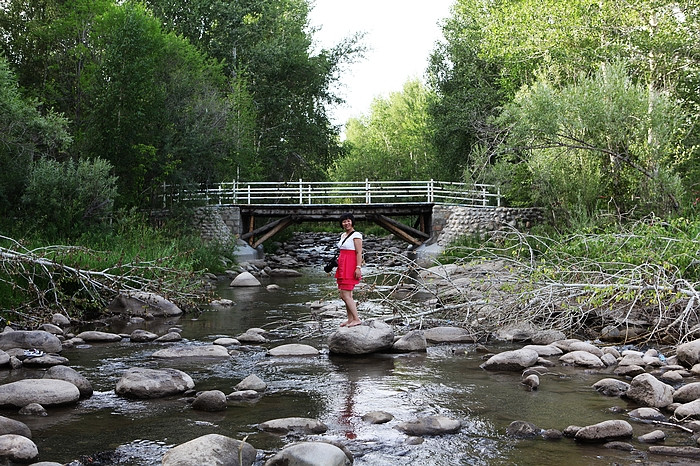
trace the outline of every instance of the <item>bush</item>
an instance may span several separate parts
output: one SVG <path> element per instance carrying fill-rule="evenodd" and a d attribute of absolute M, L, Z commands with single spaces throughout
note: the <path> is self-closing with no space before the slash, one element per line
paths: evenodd
<path fill-rule="evenodd" d="M 109 174 L 112 168 L 110 163 L 102 159 L 59 162 L 48 158 L 41 158 L 32 165 L 26 190 L 22 198 L 22 202 L 26 215 L 47 238 L 73 238 L 87 231 L 92 227 L 103 224 L 110 218 L 116 193 L 116 177 Z"/>

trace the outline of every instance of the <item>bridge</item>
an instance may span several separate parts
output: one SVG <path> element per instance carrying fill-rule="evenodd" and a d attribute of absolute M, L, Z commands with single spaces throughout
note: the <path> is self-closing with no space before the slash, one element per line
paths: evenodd
<path fill-rule="evenodd" d="M 325 182 L 299 181 L 273 182 L 224 182 L 212 187 L 189 190 L 174 190 L 164 186 L 163 207 L 168 207 L 169 203 L 190 203 L 207 206 L 233 206 L 240 210 L 241 224 L 240 239 L 247 241 L 254 248 L 294 223 L 336 221 L 343 213 L 351 212 L 357 220 L 373 222 L 410 244 L 418 246 L 430 238 L 432 230 L 432 211 L 436 204 L 456 205 L 480 208 L 501 207 L 501 196 L 499 190 L 490 185 L 435 181 L 387 181 Z M 415 218 L 415 222 L 410 226 L 397 219 Z"/>

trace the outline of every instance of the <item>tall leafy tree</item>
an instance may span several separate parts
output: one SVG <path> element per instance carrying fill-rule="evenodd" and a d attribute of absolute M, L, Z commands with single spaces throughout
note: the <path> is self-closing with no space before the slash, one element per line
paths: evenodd
<path fill-rule="evenodd" d="M 391 93 L 387 98 L 378 98 L 372 103 L 369 116 L 358 119 L 351 119 L 347 125 L 345 146 L 348 154 L 338 161 L 332 171 L 332 178 L 344 181 L 348 180 L 359 181 L 368 178 L 383 180 L 426 180 L 434 177 L 436 158 L 436 150 L 432 143 L 430 117 L 427 109 L 435 97 L 419 80 L 411 80 L 405 83 L 402 92 Z"/>
<path fill-rule="evenodd" d="M 301 176 L 318 178 L 323 176 L 328 165 L 339 153 L 339 129 L 332 126 L 326 113 L 326 106 L 341 102 L 331 91 L 332 83 L 336 80 L 343 66 L 361 53 L 357 37 L 352 37 L 333 48 L 315 53 L 313 49 L 312 32 L 308 26 L 309 1 L 305 0 L 251 0 L 229 1 L 200 0 L 192 2 L 180 0 L 151 0 L 146 3 L 164 22 L 167 27 L 182 34 L 207 53 L 228 63 L 228 75 L 238 80 L 244 79 L 255 110 L 254 153 L 255 163 L 250 167 L 249 174 L 275 180 L 294 179 Z"/>

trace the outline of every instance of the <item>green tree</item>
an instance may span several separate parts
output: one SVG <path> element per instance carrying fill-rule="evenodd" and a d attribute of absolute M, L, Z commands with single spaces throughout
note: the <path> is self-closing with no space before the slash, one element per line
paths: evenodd
<path fill-rule="evenodd" d="M 678 207 L 679 180 L 670 168 L 668 155 L 675 151 L 680 142 L 678 129 L 685 116 L 682 109 L 666 92 L 650 92 L 646 86 L 632 83 L 621 65 L 605 65 L 594 75 L 581 77 L 573 83 L 560 87 L 543 76 L 534 85 L 522 88 L 512 103 L 508 104 L 495 123 L 507 130 L 506 144 L 500 147 L 516 155 L 515 160 L 526 165 L 531 189 L 530 202 L 548 206 L 557 214 L 569 219 L 573 216 L 593 217 L 601 205 L 610 206 L 617 216 L 626 215 L 636 208 L 645 212 L 666 213 Z M 500 175 L 498 182 L 507 189 L 513 189 L 513 182 L 523 179 L 513 175 L 512 157 L 501 163 L 495 173 Z"/>
<path fill-rule="evenodd" d="M 10 212 L 17 212 L 32 161 L 42 157 L 60 157 L 72 141 L 67 129 L 67 119 L 51 111 L 42 114 L 40 110 L 41 105 L 36 99 L 23 97 L 15 75 L 10 71 L 7 61 L 0 56 L 0 167 L 0 211 L 7 213 L 1 217 L 7 220 Z"/>
<path fill-rule="evenodd" d="M 255 109 L 254 152 L 254 163 L 241 169 L 251 175 L 273 180 L 323 177 L 329 164 L 339 155 L 339 128 L 332 127 L 326 113 L 326 106 L 342 102 L 330 89 L 345 65 L 361 54 L 362 48 L 358 46 L 359 36 L 351 37 L 331 49 L 313 52 L 312 32 L 308 26 L 309 1 L 305 0 L 245 0 L 233 2 L 202 0 L 192 2 L 180 0 L 151 0 L 146 3 L 162 19 L 167 28 L 181 33 L 206 53 L 228 63 L 228 75 L 239 82 L 243 78 Z"/>
<path fill-rule="evenodd" d="M 339 160 L 333 168 L 331 178 L 338 180 L 348 180 L 359 181 L 367 178 L 383 180 L 426 180 L 432 178 L 435 169 L 436 151 L 432 143 L 430 118 L 427 109 L 435 97 L 419 80 L 410 80 L 404 84 L 402 92 L 391 93 L 386 99 L 378 98 L 372 103 L 369 116 L 361 119 L 351 119 L 347 125 L 345 147 L 348 154 Z"/>

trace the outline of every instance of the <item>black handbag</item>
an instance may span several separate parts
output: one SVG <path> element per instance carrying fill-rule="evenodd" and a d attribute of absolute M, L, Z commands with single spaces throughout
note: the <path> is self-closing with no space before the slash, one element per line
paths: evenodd
<path fill-rule="evenodd" d="M 338 265 L 337 259 L 338 257 L 338 253 L 336 253 L 324 266 L 323 270 L 327 273 L 331 273 L 333 269 L 337 267 Z M 345 239 L 341 242 L 341 246 L 351 235 L 352 234 L 348 234 Z"/>

